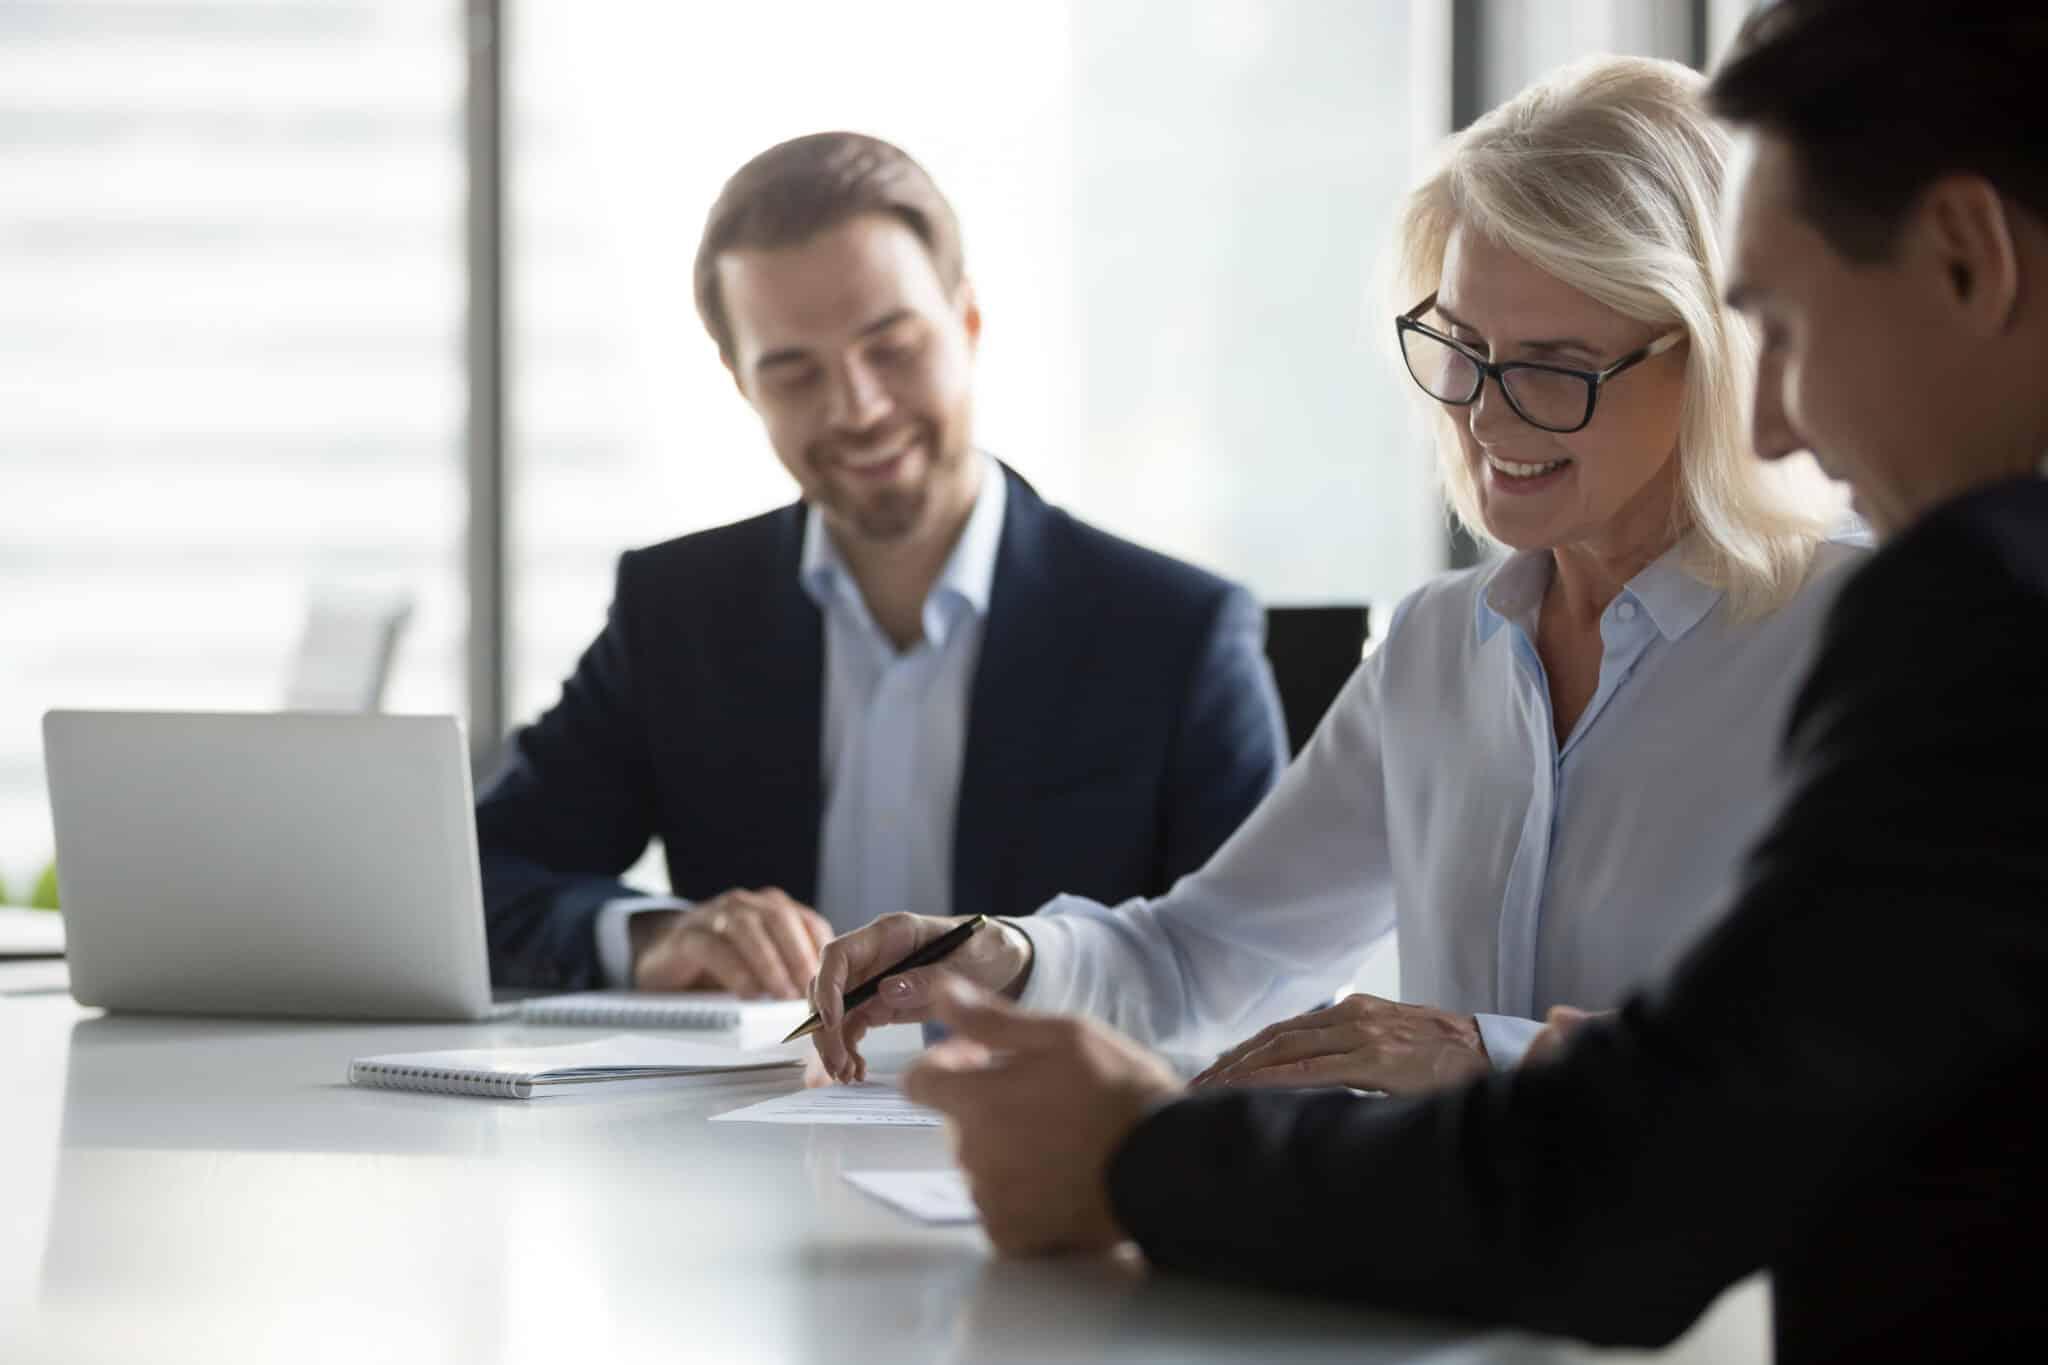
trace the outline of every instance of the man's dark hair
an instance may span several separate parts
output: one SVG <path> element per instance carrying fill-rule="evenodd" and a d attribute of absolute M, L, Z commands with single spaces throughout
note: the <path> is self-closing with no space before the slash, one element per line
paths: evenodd
<path fill-rule="evenodd" d="M 1802 211 L 1838 253 L 1863 263 L 1889 258 L 1901 224 L 1920 192 L 1945 173 L 1976 173 L 2032 215 L 2048 220 L 2048 9 L 2041 0 L 1779 0 L 1752 14 L 1707 90 L 1710 109 L 1725 120 L 1781 137 L 1793 150 L 1801 182 Z"/>
<path fill-rule="evenodd" d="M 719 256 L 732 249 L 792 247 L 865 212 L 889 215 L 904 223 L 922 241 L 949 296 L 963 278 L 964 264 L 959 227 L 953 211 L 926 171 L 900 148 L 879 139 L 852 132 L 822 132 L 782 142 L 751 159 L 728 180 L 708 215 L 694 264 L 694 292 L 700 316 L 727 363 L 733 362 L 733 340 L 717 269 Z"/>

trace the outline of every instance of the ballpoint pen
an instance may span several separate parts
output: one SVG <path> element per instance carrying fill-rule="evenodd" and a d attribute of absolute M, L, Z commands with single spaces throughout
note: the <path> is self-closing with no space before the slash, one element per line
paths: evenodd
<path fill-rule="evenodd" d="M 848 991 L 844 997 L 843 1012 L 850 1013 L 873 998 L 881 982 L 890 976 L 938 962 L 951 954 L 989 921 L 986 915 L 976 914 L 958 926 L 921 947 Z M 822 1024 L 822 1016 L 815 1011 L 781 1042 L 787 1043 L 814 1033 Z"/>

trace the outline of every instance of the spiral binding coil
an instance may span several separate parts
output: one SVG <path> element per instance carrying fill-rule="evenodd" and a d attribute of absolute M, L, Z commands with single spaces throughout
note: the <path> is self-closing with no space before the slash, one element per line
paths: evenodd
<path fill-rule="evenodd" d="M 525 1022 L 537 1024 L 562 1024 L 648 1028 L 673 1027 L 700 1029 L 731 1029 L 741 1024 L 739 1012 L 729 1007 L 697 1006 L 667 1002 L 659 1004 L 586 1002 L 582 1003 L 558 1003 L 524 1010 L 521 1015 Z"/>
<path fill-rule="evenodd" d="M 484 1096 L 496 1098 L 521 1099 L 530 1097 L 533 1083 L 529 1075 L 505 1075 L 473 1071 L 417 1067 L 404 1067 L 358 1062 L 351 1064 L 349 1076 L 351 1083 L 422 1092 Z"/>

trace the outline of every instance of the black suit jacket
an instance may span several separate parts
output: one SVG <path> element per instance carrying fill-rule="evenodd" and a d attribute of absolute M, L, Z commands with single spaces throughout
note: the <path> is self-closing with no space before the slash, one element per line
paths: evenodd
<path fill-rule="evenodd" d="M 1633 1000 L 1610 1026 L 1590 1026 L 1562 1058 L 1420 1102 L 1375 1101 L 1338 1092 L 1199 1097 L 1167 1106 L 1141 1125 L 1112 1165 L 1116 1211 L 1157 1263 L 1621 1343 L 1661 1343 L 1679 1334 L 1723 1287 L 1760 1267 L 1772 1271 L 1780 1362 L 1853 1358 L 1924 1360 L 2032 1356 L 2048 1328 L 2048 1096 L 2048 482 L 2030 479 L 1958 500 L 1883 550 L 1843 592 L 1790 725 L 1791 797 L 1751 858 L 1735 910 L 1662 988 Z"/>
<path fill-rule="evenodd" d="M 633 892 L 616 880 L 659 834 L 675 894 L 699 900 L 735 887 L 778 886 L 805 904 L 815 899 L 821 815 L 823 617 L 798 581 L 805 513 L 802 505 L 623 555 L 609 621 L 548 713 L 513 738 L 507 762 L 480 797 L 477 815 L 493 976 L 498 982 L 576 988 L 598 984 L 592 921 L 603 902 Z M 1048 505 L 1007 469 L 1007 504 L 970 708 L 956 814 L 952 892 L 956 911 L 1027 915 L 1061 891 L 1109 902 L 1159 894 L 1206 859 L 1270 789 L 1284 760 L 1284 737 L 1258 609 L 1242 588 L 1105 534 Z"/>

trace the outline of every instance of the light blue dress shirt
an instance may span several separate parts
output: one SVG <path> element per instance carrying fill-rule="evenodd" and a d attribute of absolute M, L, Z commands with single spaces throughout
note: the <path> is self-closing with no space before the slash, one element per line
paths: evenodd
<path fill-rule="evenodd" d="M 976 453 L 982 464 L 981 488 L 957 544 L 922 605 L 922 640 L 900 652 L 876 622 L 815 507 L 808 508 L 799 571 L 803 589 L 821 609 L 824 625 L 821 778 L 824 792 L 816 909 L 840 933 L 859 927 L 887 912 L 950 915 L 954 824 L 971 694 L 997 562 L 1007 497 L 1004 473 L 992 458 Z M 629 918 L 642 910 L 688 907 L 674 897 L 641 897 L 610 902 L 600 910 L 595 927 L 600 965 L 609 984 L 624 984 L 630 977 Z"/>
<path fill-rule="evenodd" d="M 1525 553 L 1434 581 L 1401 603 L 1383 643 L 1359 668 L 1283 781 L 1209 863 L 1158 899 L 1107 907 L 1069 895 L 1021 924 L 1038 952 L 1022 1001 L 1029 1007 L 1087 1012 L 1177 1054 L 1210 1054 L 1341 993 L 1374 942 L 1397 929 L 1403 998 L 1475 1016 L 1496 1066 L 1517 1061 L 1553 1004 L 1609 1009 L 1675 959 L 1721 911 L 1743 854 L 1770 814 L 1782 726 L 1836 589 L 1864 555 L 1852 544 L 1827 543 L 1794 600 L 1762 620 L 1735 621 L 1719 592 L 1686 572 L 1677 547 L 1634 577 L 1604 612 L 1598 690 L 1561 745 L 1535 643 L 1538 610 L 1553 568 L 1548 552 Z"/>

